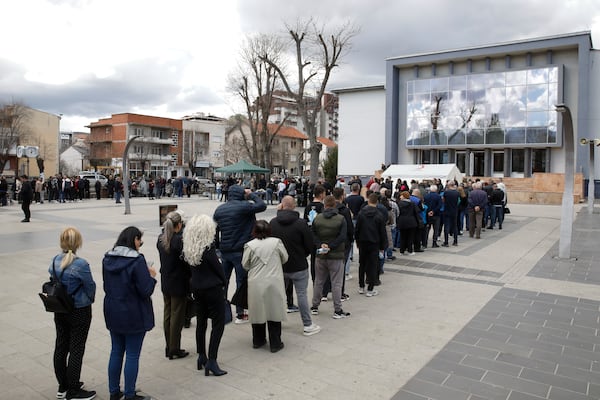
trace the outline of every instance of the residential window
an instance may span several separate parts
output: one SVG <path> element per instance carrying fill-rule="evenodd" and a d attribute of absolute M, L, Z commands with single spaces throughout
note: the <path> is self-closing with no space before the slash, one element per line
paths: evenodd
<path fill-rule="evenodd" d="M 176 131 L 172 131 L 171 136 L 171 138 L 173 142 L 172 147 L 178 147 L 178 132 Z"/>

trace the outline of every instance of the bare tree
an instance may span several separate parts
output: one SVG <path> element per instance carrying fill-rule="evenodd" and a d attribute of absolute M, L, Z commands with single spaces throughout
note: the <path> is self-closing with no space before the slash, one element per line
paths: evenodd
<path fill-rule="evenodd" d="M 24 104 L 14 102 L 11 104 L 0 105 L 0 174 L 2 174 L 6 164 L 10 159 L 16 155 L 16 148 L 19 144 L 23 143 L 30 134 L 27 126 L 27 122 L 29 115 L 28 109 Z"/>
<path fill-rule="evenodd" d="M 333 69 L 339 66 L 340 61 L 350 49 L 352 40 L 359 30 L 352 23 L 348 22 L 329 31 L 324 25 L 319 25 L 313 18 L 306 21 L 298 21 L 295 26 L 285 25 L 293 48 L 293 57 L 297 74 L 295 83 L 280 61 L 272 58 L 267 53 L 261 54 L 261 59 L 274 68 L 288 93 L 295 101 L 307 135 L 309 139 L 310 165 L 310 180 L 315 183 L 318 177 L 319 157 L 322 145 L 317 139 L 318 135 L 318 118 L 323 106 L 323 97 Z"/>
<path fill-rule="evenodd" d="M 244 103 L 244 114 L 239 114 L 233 117 L 232 125 L 236 127 L 242 136 L 242 144 L 246 150 L 252 162 L 257 165 L 271 169 L 272 165 L 271 151 L 275 136 L 287 118 L 286 115 L 273 129 L 273 125 L 269 126 L 269 117 L 273 102 L 274 93 L 280 86 L 278 74 L 273 65 L 264 59 L 268 58 L 278 65 L 282 64 L 284 46 L 280 38 L 273 35 L 260 34 L 253 36 L 248 36 L 241 50 L 240 57 L 237 70 L 229 76 L 229 90 L 235 94 Z"/>

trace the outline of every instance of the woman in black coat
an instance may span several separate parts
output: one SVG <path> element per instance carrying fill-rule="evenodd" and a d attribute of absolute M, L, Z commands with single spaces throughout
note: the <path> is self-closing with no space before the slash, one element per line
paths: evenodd
<path fill-rule="evenodd" d="M 225 326 L 226 294 L 226 280 L 224 270 L 216 253 L 215 245 L 216 225 L 212 218 L 206 215 L 195 215 L 189 221 L 183 234 L 183 252 L 185 261 L 191 266 L 192 275 L 191 286 L 196 307 L 197 317 L 196 342 L 198 355 L 197 366 L 198 371 L 204 368 L 206 377 L 211 372 L 216 376 L 225 375 L 227 371 L 221 370 L 217 362 L 218 350 Z M 212 325 L 207 358 L 206 351 L 206 332 L 209 317 L 212 321 Z"/>
<path fill-rule="evenodd" d="M 163 324 L 166 343 L 165 355 L 169 360 L 186 357 L 189 353 L 181 348 L 181 333 L 184 325 L 187 300 L 187 295 L 189 291 L 190 270 L 188 264 L 183 261 L 182 256 L 183 244 L 181 232 L 183 223 L 180 213 L 173 211 L 168 214 L 163 225 L 163 232 L 159 235 L 157 244 L 161 265 L 160 271 L 161 275 L 161 289 L 163 293 L 164 305 Z"/>
<path fill-rule="evenodd" d="M 400 252 L 403 256 L 408 249 L 409 255 L 415 255 L 413 246 L 415 233 L 419 225 L 419 211 L 416 205 L 411 201 L 409 192 L 403 191 L 400 195 L 400 201 L 398 201 L 399 214 L 397 220 L 397 227 L 400 231 L 401 244 L 400 248 Z"/>

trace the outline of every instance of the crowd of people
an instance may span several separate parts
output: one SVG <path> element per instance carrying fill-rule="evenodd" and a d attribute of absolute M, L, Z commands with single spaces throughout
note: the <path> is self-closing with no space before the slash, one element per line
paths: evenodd
<path fill-rule="evenodd" d="M 181 347 L 182 332 L 196 316 L 196 367 L 207 375 L 221 376 L 227 374 L 216 361 L 227 322 L 252 325 L 252 347 L 258 350 L 268 343 L 271 353 L 283 350 L 282 327 L 286 314 L 299 312 L 305 337 L 317 334 L 322 329 L 312 319 L 322 313 L 321 305 L 331 299 L 333 319 L 340 320 L 352 316 L 342 305 L 350 299 L 346 285 L 351 279 L 350 265 L 358 248 L 358 293 L 368 298 L 378 296 L 385 261 L 396 259 L 394 252 L 408 257 L 429 248 L 456 246 L 466 226 L 470 237 L 480 239 L 483 229 L 502 229 L 507 196 L 503 182 L 457 181 L 421 183 L 372 178 L 365 184 L 356 177 L 348 182 L 350 194 L 346 196 L 345 183 L 340 179 L 333 185 L 317 184 L 298 189 L 294 180 L 279 181 L 277 213 L 269 222 L 256 216 L 267 209 L 268 200 L 259 189 L 251 190 L 247 182 L 228 184 L 226 201 L 218 206 L 213 216 L 195 215 L 186 222 L 179 211 L 170 212 L 166 217 L 156 245 L 160 256 L 160 286 L 164 301 L 163 326 L 166 359 L 173 360 L 185 358 L 191 353 Z M 144 336 L 156 325 L 151 297 L 157 283 L 157 271 L 141 252 L 143 231 L 131 225 L 121 232 L 113 248 L 106 252 L 102 264 L 105 323 L 112 339 L 108 368 L 108 389 L 111 400 L 147 399 L 135 390 Z M 97 393 L 85 389 L 80 378 L 85 345 L 91 321 L 96 288 L 88 263 L 76 254 L 83 240 L 77 228 L 69 227 L 60 234 L 61 251 L 53 260 L 49 268 L 61 271 L 59 277 L 74 300 L 75 310 L 68 314 L 55 314 L 56 336 L 54 367 L 58 386 L 57 399 L 93 399 Z M 235 270 L 235 315 L 228 300 L 229 282 Z M 23 175 L 21 190 L 33 191 L 27 177 Z M 301 216 L 298 195 L 305 191 L 307 195 Z M 208 347 L 206 341 L 209 318 L 212 322 Z M 312 281 L 312 298 L 308 299 L 309 275 Z"/>

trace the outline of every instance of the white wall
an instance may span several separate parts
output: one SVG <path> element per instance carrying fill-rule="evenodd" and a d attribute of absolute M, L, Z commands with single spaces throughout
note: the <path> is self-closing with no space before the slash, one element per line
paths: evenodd
<path fill-rule="evenodd" d="M 373 175 L 374 171 L 379 170 L 385 159 L 385 90 L 380 88 L 370 90 L 344 91 L 338 93 L 339 97 L 339 126 L 338 149 L 338 175 Z"/>

